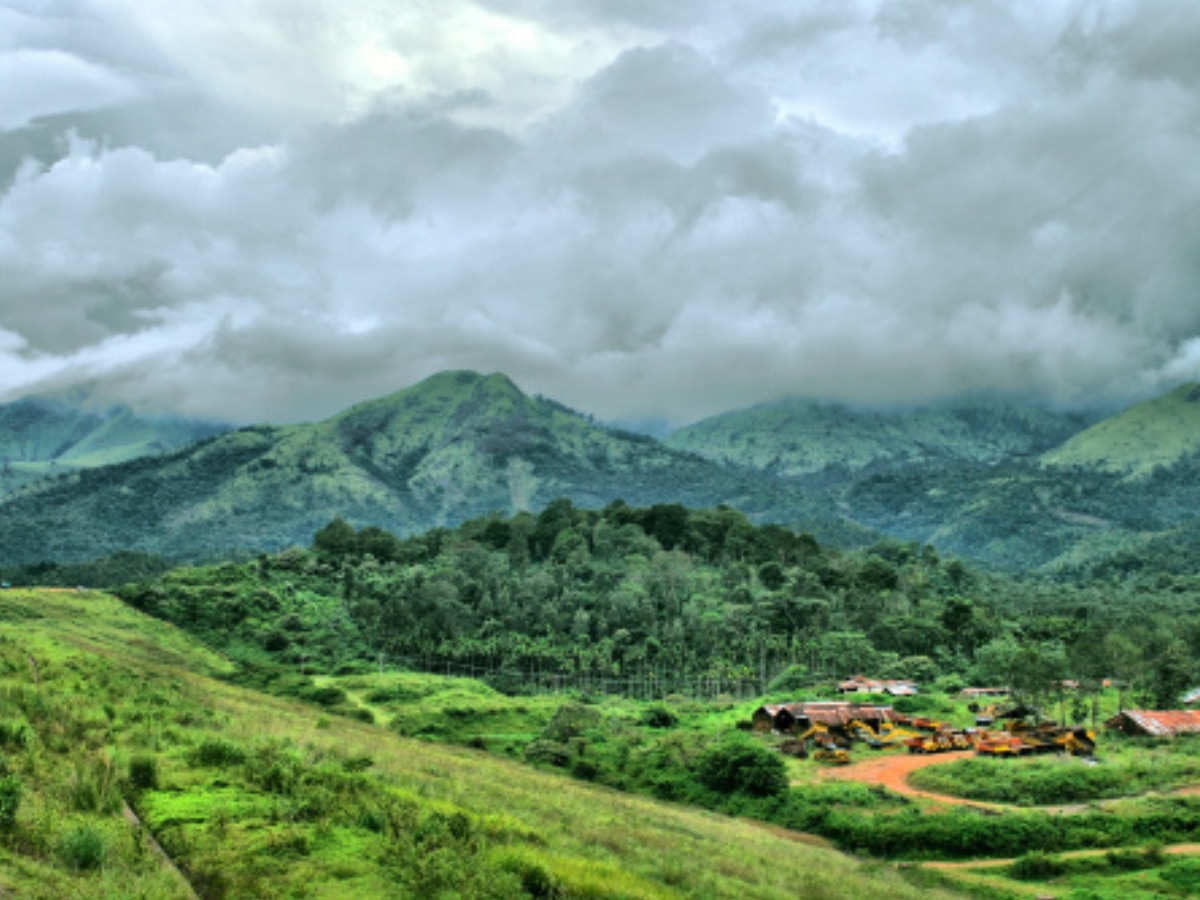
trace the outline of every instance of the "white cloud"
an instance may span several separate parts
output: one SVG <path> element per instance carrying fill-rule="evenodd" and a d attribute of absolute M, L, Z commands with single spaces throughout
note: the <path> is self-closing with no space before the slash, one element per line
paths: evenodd
<path fill-rule="evenodd" d="M 57 50 L 18 49 L 0 53 L 0 131 L 23 127 L 38 118 L 68 111 L 88 110 L 113 106 L 131 101 L 138 94 L 135 86 L 117 73 L 105 67 Z"/>
<path fill-rule="evenodd" d="M 354 4 L 354 15 L 326 0 L 147 4 L 115 0 L 102 4 L 30 4 L 6 15 L 17 43 L 0 44 L 0 64 L 56 66 L 61 78 L 15 88 L 0 143 L 0 173 L 24 152 L 36 155 L 0 194 L 1 372 L 8 395 L 81 381 L 119 398 L 246 420 L 312 418 L 451 366 L 510 372 L 522 385 L 605 416 L 687 418 L 795 392 L 873 403 L 929 399 L 963 390 L 1034 393 L 1069 402 L 1156 389 L 1191 373 L 1200 323 L 1197 225 L 1200 71 L 1189 49 L 1200 36 L 1200 12 L 1155 3 L 1053 4 L 855 2 L 784 7 L 756 0 L 687 4 L 505 0 Z"/>

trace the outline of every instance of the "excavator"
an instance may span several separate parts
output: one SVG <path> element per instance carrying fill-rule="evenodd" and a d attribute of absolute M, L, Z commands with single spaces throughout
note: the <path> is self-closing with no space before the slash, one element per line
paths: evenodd
<path fill-rule="evenodd" d="M 846 749 L 839 747 L 834 737 L 827 726 L 815 722 L 809 729 L 796 738 L 806 749 L 810 740 L 819 747 L 811 756 L 815 761 L 828 762 L 840 765 L 846 764 L 850 762 L 849 754 Z"/>

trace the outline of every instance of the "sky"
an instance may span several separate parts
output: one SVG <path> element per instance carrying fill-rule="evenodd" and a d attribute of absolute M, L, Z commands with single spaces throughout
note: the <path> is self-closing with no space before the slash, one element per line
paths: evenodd
<path fill-rule="evenodd" d="M 98 402 L 239 422 L 311 421 L 447 369 L 507 372 L 521 387 L 609 420 L 685 423 L 716 412 L 795 395 L 869 405 L 919 404 L 979 393 L 1085 407 L 1137 399 L 1200 377 L 1200 3 L 1189 0 L 792 0 L 170 0 L 0 0 L 0 398 L 81 390 Z"/>

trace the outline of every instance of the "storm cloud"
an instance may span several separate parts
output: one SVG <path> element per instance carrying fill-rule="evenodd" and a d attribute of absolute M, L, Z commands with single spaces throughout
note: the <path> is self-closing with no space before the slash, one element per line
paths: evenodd
<path fill-rule="evenodd" d="M 0 5 L 0 399 L 82 386 L 100 400 L 246 422 L 312 419 L 451 367 L 508 372 L 520 385 L 606 418 L 685 420 L 791 394 L 877 405 L 933 401 L 968 392 L 1042 398 L 1061 405 L 1128 401 L 1200 376 L 1200 6 L 1164 0 L 1041 3 L 869 0 L 833 3 L 712 2 L 559 3 L 541 0 L 382 2 L 184 0 L 168 5 L 10 0 Z"/>

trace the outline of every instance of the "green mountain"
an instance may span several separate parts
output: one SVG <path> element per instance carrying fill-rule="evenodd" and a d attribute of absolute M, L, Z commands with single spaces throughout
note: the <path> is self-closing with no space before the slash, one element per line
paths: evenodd
<path fill-rule="evenodd" d="M 1001 403 L 964 403 L 938 408 L 873 412 L 797 399 L 717 416 L 671 434 L 668 444 L 709 458 L 752 467 L 801 486 L 852 522 L 896 537 L 935 544 L 939 549 L 1006 569 L 1087 569 L 1113 558 L 1128 566 L 1128 556 L 1154 545 L 1157 555 L 1179 557 L 1181 536 L 1193 534 L 1200 498 L 1200 388 L 1189 385 L 1096 422 L 1095 414 L 1058 412 Z"/>
<path fill-rule="evenodd" d="M 1143 478 L 1159 467 L 1170 467 L 1195 454 L 1200 453 L 1200 384 L 1186 384 L 1163 396 L 1137 404 L 1084 430 L 1060 446 L 1042 455 L 1041 460 L 1045 466 L 1057 468 L 1073 467 L 1106 471 L 1133 478 Z"/>
<path fill-rule="evenodd" d="M 88 411 L 57 400 L 28 398 L 0 405 L 0 497 L 39 479 L 62 472 L 111 464 L 176 449 L 226 430 L 229 426 L 174 417 L 148 418 L 139 416 L 127 407 L 117 407 L 102 411 Z"/>
<path fill-rule="evenodd" d="M 601 506 L 619 498 L 635 504 L 680 503 L 698 507 L 727 504 L 757 517 L 802 524 L 827 541 L 862 535 L 807 499 L 798 488 L 785 488 L 758 474 L 728 468 L 664 446 L 650 438 L 604 427 L 550 400 L 525 396 L 506 376 L 453 372 L 434 376 L 410 389 L 358 406 L 321 423 L 283 427 L 250 427 L 216 437 L 175 453 L 72 474 L 29 487 L 0 506 L 0 566 L 49 558 L 66 561 L 131 550 L 194 558 L 307 544 L 316 531 L 336 516 L 405 534 L 456 523 L 495 511 L 538 510 L 562 496 L 581 506 Z"/>
<path fill-rule="evenodd" d="M 803 399 L 789 399 L 778 403 L 730 412 L 705 419 L 669 434 L 666 444 L 707 458 L 771 472 L 786 477 L 805 477 L 830 469 L 854 472 L 871 468 L 952 462 L 994 463 L 1029 457 L 1055 446 L 1088 425 L 1093 419 L 1082 413 L 1062 413 L 1034 407 L 985 402 L 939 407 L 874 411 Z"/>

